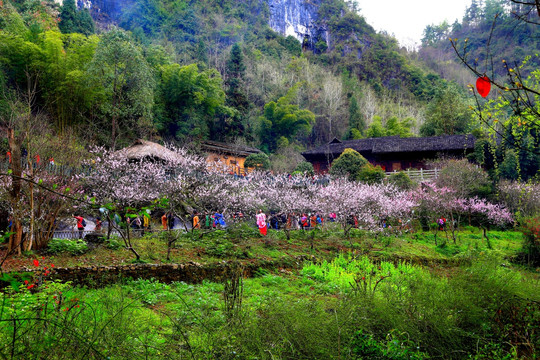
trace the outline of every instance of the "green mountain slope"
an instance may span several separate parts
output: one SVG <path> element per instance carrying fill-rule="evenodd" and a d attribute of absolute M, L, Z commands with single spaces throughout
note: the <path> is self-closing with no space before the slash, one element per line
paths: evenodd
<path fill-rule="evenodd" d="M 17 0 L 16 4 L 7 0 L 1 4 L 0 30 L 0 82 L 4 96 L 0 106 L 6 120 L 10 101 L 33 88 L 32 112 L 45 114 L 54 133 L 71 129 L 84 136 L 84 141 L 118 147 L 128 143 L 136 136 L 184 143 L 206 139 L 247 143 L 278 154 L 313 146 L 334 138 L 356 138 L 370 134 L 374 136 L 419 133 L 422 124 L 430 124 L 431 133 L 468 131 L 468 128 L 435 127 L 436 111 L 430 111 L 430 103 L 438 103 L 454 86 L 415 62 L 392 38 L 375 32 L 357 12 L 342 0 L 317 0 L 312 5 L 317 9 L 315 26 L 319 29 L 312 38 L 305 38 L 300 42 L 292 36 L 284 36 L 269 28 L 270 9 L 265 1 L 189 1 L 137 0 L 124 3 L 122 10 L 112 17 L 102 10 L 97 17 L 91 8 L 98 34 L 86 35 L 94 31 L 93 24 L 88 24 L 85 10 L 74 11 L 68 1 L 61 7 L 50 1 Z M 273 104 L 281 105 L 279 118 L 303 125 L 281 129 L 267 110 Z M 458 88 L 451 96 L 464 97 Z M 69 27 L 63 19 L 69 19 L 74 25 Z"/>

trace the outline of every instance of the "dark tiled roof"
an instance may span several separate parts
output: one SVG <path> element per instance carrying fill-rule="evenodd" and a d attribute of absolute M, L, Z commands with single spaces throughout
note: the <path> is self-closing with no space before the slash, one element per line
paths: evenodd
<path fill-rule="evenodd" d="M 212 152 L 224 153 L 247 156 L 251 154 L 261 153 L 259 149 L 247 146 L 241 145 L 229 144 L 220 142 L 212 141 L 203 141 L 201 145 L 202 150 Z"/>
<path fill-rule="evenodd" d="M 351 148 L 359 152 L 370 152 L 379 154 L 388 153 L 417 152 L 439 152 L 472 149 L 474 148 L 475 140 L 474 136 L 470 135 L 441 135 L 443 136 L 401 138 L 398 136 L 341 141 L 340 143 L 334 142 L 320 146 L 314 149 L 306 151 L 301 155 L 308 156 L 326 155 L 330 154 L 337 156 L 343 152 L 346 148 Z"/>

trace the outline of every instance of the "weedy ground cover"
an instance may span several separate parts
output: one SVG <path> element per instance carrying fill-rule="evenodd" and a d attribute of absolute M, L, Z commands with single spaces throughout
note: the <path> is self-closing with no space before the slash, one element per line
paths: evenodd
<path fill-rule="evenodd" d="M 325 228 L 306 231 L 297 230 L 291 231 L 288 238 L 284 231 L 268 230 L 268 236 L 263 238 L 255 228 L 244 224 L 227 230 L 218 230 L 196 238 L 190 233 L 181 233 L 167 261 L 167 242 L 163 234 L 148 234 L 143 237 L 133 239 L 133 245 L 141 255 L 142 261 L 150 263 L 179 263 L 193 261 L 200 263 L 209 263 L 227 260 L 278 260 L 308 255 L 312 255 L 323 260 L 332 260 L 339 252 L 352 250 L 379 259 L 395 260 L 404 259 L 421 263 L 444 261 L 451 259 L 458 261 L 469 261 L 474 254 L 484 251 L 495 252 L 507 258 L 513 258 L 523 248 L 525 239 L 520 231 L 487 231 L 488 241 L 483 237 L 482 231 L 473 227 L 459 232 L 455 244 L 450 237 L 448 241 L 440 242 L 445 233 L 438 234 L 439 239 L 438 246 L 433 240 L 433 232 L 397 233 L 393 232 L 379 233 L 371 233 L 365 230 L 351 229 L 348 238 L 344 238 L 342 231 L 337 224 L 328 224 Z M 76 241 L 64 240 L 52 241 L 49 249 L 42 253 L 29 252 L 19 256 L 10 257 L 2 266 L 5 271 L 20 270 L 31 258 L 42 257 L 62 267 L 93 265 L 114 265 L 131 263 L 134 256 L 114 237 L 98 246 L 86 247 Z"/>
<path fill-rule="evenodd" d="M 146 279 L 130 280 L 102 289 L 89 289 L 51 282 L 20 284 L 18 291 L 11 290 L 4 293 L 0 313 L 0 353 L 4 358 L 27 359 L 29 353 L 45 359 L 209 359 L 423 359 L 432 358 L 455 359 L 488 359 L 534 358 L 540 343 L 537 329 L 540 324 L 540 295 L 538 274 L 520 272 L 502 265 L 502 258 L 492 255 L 478 255 L 472 265 L 457 267 L 442 274 L 417 265 L 373 260 L 357 253 L 341 253 L 332 261 L 306 264 L 298 272 L 258 270 L 256 278 L 238 280 L 241 290 L 236 306 L 240 310 L 230 317 L 224 299 L 232 280 L 222 283 L 204 282 L 198 285 L 179 283 L 166 284 Z"/>

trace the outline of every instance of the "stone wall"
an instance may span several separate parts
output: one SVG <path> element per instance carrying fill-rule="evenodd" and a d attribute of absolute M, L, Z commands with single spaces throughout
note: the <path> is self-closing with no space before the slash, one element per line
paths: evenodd
<path fill-rule="evenodd" d="M 192 262 L 184 264 L 137 264 L 113 266 L 96 266 L 65 268 L 54 268 L 47 278 L 51 280 L 60 280 L 64 282 L 70 281 L 75 285 L 94 287 L 100 287 L 116 283 L 127 278 L 140 279 L 155 279 L 161 282 L 168 283 L 175 282 L 200 283 L 204 280 L 220 282 L 231 278 L 232 271 L 241 266 L 245 277 L 251 277 L 259 268 L 276 270 L 300 268 L 304 260 L 316 260 L 307 256 L 305 257 L 289 258 L 278 261 L 266 261 L 240 262 L 226 261 L 210 264 L 200 264 Z M 37 275 L 43 271 L 30 269 L 25 272 L 31 272 Z"/>

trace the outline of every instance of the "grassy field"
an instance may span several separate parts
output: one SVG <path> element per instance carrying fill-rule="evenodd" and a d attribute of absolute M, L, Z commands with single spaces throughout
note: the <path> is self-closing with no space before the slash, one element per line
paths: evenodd
<path fill-rule="evenodd" d="M 151 234 L 133 240 L 133 246 L 140 253 L 142 262 L 153 263 L 181 263 L 191 261 L 203 264 L 226 260 L 250 261 L 261 260 L 279 260 L 301 256 L 312 255 L 321 260 L 330 260 L 343 251 L 352 251 L 370 256 L 375 259 L 406 260 L 421 264 L 459 262 L 467 259 L 482 251 L 496 252 L 505 258 L 513 258 L 520 250 L 523 243 L 522 233 L 515 231 L 487 231 L 489 241 L 484 238 L 480 229 L 468 228 L 458 232 L 455 243 L 450 234 L 430 232 L 417 232 L 409 234 L 396 233 L 376 234 L 352 228 L 347 239 L 336 224 L 325 228 L 308 231 L 291 231 L 289 240 L 284 231 L 269 230 L 268 236 L 263 238 L 255 228 L 243 224 L 227 230 L 217 230 L 203 235 L 190 233 L 179 234 L 171 252 L 170 261 L 167 261 L 167 232 Z M 97 246 L 84 247 L 72 246 L 73 241 L 63 240 L 59 246 L 48 249 L 40 253 L 26 253 L 21 256 L 10 257 L 3 266 L 4 271 L 15 271 L 29 266 L 34 258 L 43 258 L 59 267 L 66 267 L 96 265 L 114 265 L 131 263 L 134 259 L 133 254 L 125 249 L 121 240 L 114 237 L 111 241 Z M 437 235 L 437 245 L 435 245 L 435 235 Z"/>
<path fill-rule="evenodd" d="M 261 269 L 252 280 L 234 276 L 224 283 L 204 282 L 198 285 L 179 283 L 165 284 L 152 280 L 129 280 L 102 289 L 91 289 L 56 283 L 43 283 L 39 291 L 22 287 L 19 291 L 5 293 L 0 324 L 0 353 L 1 357 L 48 359 L 185 359 L 423 359 L 434 358 L 457 359 L 491 359 L 534 358 L 540 340 L 537 331 L 540 319 L 539 279 L 535 274 L 501 266 L 501 258 L 494 253 L 476 255 L 474 265 L 455 267 L 450 271 L 442 272 L 418 265 L 381 261 L 373 262 L 369 257 L 351 253 L 343 253 L 330 261 L 307 263 L 298 271 L 270 271 Z"/>
<path fill-rule="evenodd" d="M 241 277 L 241 269 L 221 284 L 205 281 L 201 284 L 161 283 L 153 279 L 125 279 L 114 285 L 101 288 L 85 288 L 74 284 L 31 279 L 15 288 L 5 287 L 0 314 L 0 358 L 16 359 L 401 359 L 535 359 L 540 345 L 540 272 L 512 262 L 522 250 L 523 236 L 518 231 L 488 231 L 486 240 L 479 229 L 467 228 L 458 233 L 455 241 L 444 233 L 437 234 L 437 246 L 433 232 L 375 234 L 355 229 L 346 238 L 338 228 L 291 232 L 289 239 L 284 232 L 271 231 L 264 239 L 250 226 L 208 233 L 201 238 L 182 233 L 174 247 L 170 262 L 194 262 L 207 264 L 236 259 L 239 264 L 261 260 L 281 260 L 310 255 L 300 268 L 259 268 L 249 280 Z M 8 259 L 4 267 L 10 270 L 32 267 L 33 260 L 56 266 L 132 264 L 134 256 L 114 240 L 88 249 L 82 244 L 58 242 L 46 252 L 25 254 Z M 165 263 L 167 250 L 165 234 L 135 239 L 134 244 L 146 263 Z"/>

